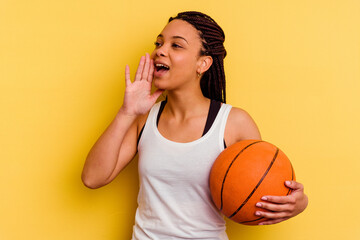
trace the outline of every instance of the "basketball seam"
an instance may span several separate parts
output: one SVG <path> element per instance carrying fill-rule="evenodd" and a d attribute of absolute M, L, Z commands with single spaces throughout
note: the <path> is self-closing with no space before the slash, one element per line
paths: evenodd
<path fill-rule="evenodd" d="M 264 219 L 264 217 L 260 217 L 260 218 L 252 220 L 240 222 L 240 224 L 244 224 L 258 221 L 259 220 Z M 291 180 L 294 180 L 294 170 L 292 164 L 290 163 L 291 166 L 292 178 Z M 290 189 L 289 189 L 286 195 L 289 195 L 290 194 L 292 190 Z"/>
<path fill-rule="evenodd" d="M 294 178 L 294 172 L 292 164 L 290 162 L 292 174 L 292 179 L 291 179 L 293 182 Z M 286 195 L 289 195 L 292 191 L 292 190 L 290 187 Z"/>
<path fill-rule="evenodd" d="M 257 221 L 263 219 L 264 219 L 264 217 L 260 217 L 260 218 L 252 220 L 240 222 L 240 224 L 248 223 Z"/>
<path fill-rule="evenodd" d="M 273 158 L 273 159 L 267 169 L 258 183 L 252 191 L 239 207 L 234 213 L 229 216 L 229 218 L 231 218 L 235 216 L 240 210 L 248 201 L 252 196 L 260 185 L 265 178 L 271 168 L 277 157 L 279 152 L 279 149 L 277 148 L 276 152 Z"/>
<path fill-rule="evenodd" d="M 262 142 L 264 141 L 257 141 L 255 142 L 254 142 L 248 145 L 241 150 L 235 157 L 230 164 L 227 170 L 223 179 L 222 184 L 220 196 L 220 211 L 222 210 L 223 206 L 223 191 L 226 178 L 229 171 L 232 165 L 241 153 L 249 147 L 257 143 Z"/>

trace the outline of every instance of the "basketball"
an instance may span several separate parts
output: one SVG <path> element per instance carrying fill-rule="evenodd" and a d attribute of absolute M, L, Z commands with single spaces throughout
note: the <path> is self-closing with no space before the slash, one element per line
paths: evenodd
<path fill-rule="evenodd" d="M 255 216 L 255 212 L 259 210 L 266 212 L 267 210 L 254 206 L 258 202 L 265 202 L 260 198 L 267 195 L 278 196 L 285 196 L 291 193 L 291 190 L 285 186 L 285 180 L 295 180 L 295 174 L 290 161 L 284 153 L 278 148 L 272 144 L 261 140 L 245 140 L 236 143 L 225 149 L 216 159 L 211 169 L 209 182 L 211 195 L 216 206 L 226 217 L 238 223 L 248 225 L 256 225 L 267 218 Z"/>

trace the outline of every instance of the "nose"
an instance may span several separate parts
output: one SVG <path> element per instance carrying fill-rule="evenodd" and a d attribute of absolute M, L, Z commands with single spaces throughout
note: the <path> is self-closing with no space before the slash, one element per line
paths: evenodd
<path fill-rule="evenodd" d="M 156 56 L 161 57 L 159 56 L 163 57 L 167 56 L 167 50 L 165 46 L 166 45 L 161 45 L 163 46 L 159 46 L 156 50 L 155 48 L 156 54 Z"/>

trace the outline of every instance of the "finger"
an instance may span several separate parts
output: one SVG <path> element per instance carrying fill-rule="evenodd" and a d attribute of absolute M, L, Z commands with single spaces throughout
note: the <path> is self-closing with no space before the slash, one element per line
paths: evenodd
<path fill-rule="evenodd" d="M 260 199 L 262 200 L 278 204 L 295 203 L 295 199 L 296 200 L 292 195 L 288 195 L 286 196 L 265 196 Z"/>
<path fill-rule="evenodd" d="M 131 84 L 130 75 L 130 70 L 128 65 L 126 65 L 125 70 L 125 81 L 126 87 L 130 85 Z"/>
<path fill-rule="evenodd" d="M 277 219 L 281 218 L 290 217 L 290 213 L 288 212 L 268 212 L 256 211 L 255 214 L 256 216 L 261 217 L 272 219 Z"/>
<path fill-rule="evenodd" d="M 304 187 L 303 186 L 301 183 L 294 181 L 285 181 L 285 185 L 290 188 L 296 190 L 303 190 Z"/>
<path fill-rule="evenodd" d="M 142 75 L 141 80 L 147 80 L 149 74 L 150 64 L 150 58 L 148 53 L 146 53 L 145 58 L 145 63 Z"/>
<path fill-rule="evenodd" d="M 267 225 L 279 223 L 283 221 L 290 219 L 288 218 L 282 218 L 278 219 L 268 220 L 260 223 L 257 225 Z"/>
<path fill-rule="evenodd" d="M 154 69 L 154 63 L 152 59 L 151 59 L 150 63 L 150 67 L 149 74 L 147 80 L 147 81 L 151 83 L 153 79 Z"/>
<path fill-rule="evenodd" d="M 139 63 L 135 78 L 135 81 L 137 81 L 141 80 L 141 78 L 144 66 L 145 59 L 144 56 L 142 56 Z"/>
<path fill-rule="evenodd" d="M 288 204 L 274 204 L 270 203 L 258 202 L 256 205 L 256 207 L 262 208 L 271 211 L 276 212 L 287 211 L 291 211 L 293 207 Z"/>

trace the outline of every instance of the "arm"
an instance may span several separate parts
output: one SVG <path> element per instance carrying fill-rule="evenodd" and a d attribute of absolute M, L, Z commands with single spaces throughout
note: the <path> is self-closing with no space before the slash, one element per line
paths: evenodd
<path fill-rule="evenodd" d="M 127 65 L 125 72 L 126 87 L 123 104 L 115 118 L 100 137 L 91 149 L 86 159 L 81 177 L 84 184 L 90 188 L 98 188 L 111 182 L 128 163 L 132 160 L 136 153 L 137 149 L 137 140 L 140 124 L 142 126 L 146 118 L 146 114 L 156 102 L 162 91 L 158 89 L 155 93 L 151 94 L 151 87 L 153 76 L 154 67 L 153 62 L 148 54 L 141 58 L 134 82 L 130 82 L 130 71 Z"/>
<path fill-rule="evenodd" d="M 122 169 L 129 163 L 136 153 L 137 124 L 137 118 L 133 116 L 129 116 L 125 114 L 120 110 L 115 118 L 96 142 L 90 151 L 86 159 L 81 177 L 84 185 L 90 188 L 98 188 L 111 182 Z"/>
<path fill-rule="evenodd" d="M 261 136 L 257 126 L 254 121 L 248 113 L 242 109 L 233 107 L 230 112 L 228 118 L 225 130 L 225 136 L 224 136 L 227 146 L 230 146 L 238 141 L 254 139 L 255 140 L 261 140 Z"/>
<path fill-rule="evenodd" d="M 268 218 L 268 220 L 259 224 L 262 225 L 275 224 L 295 216 L 304 211 L 308 203 L 308 197 L 304 193 L 304 188 L 302 184 L 294 181 L 286 181 L 285 185 L 293 190 L 289 196 L 262 196 L 262 202 L 257 203 L 257 207 L 263 208 L 269 210 L 269 212 L 257 211 L 256 216 Z M 229 146 L 239 141 L 249 139 L 257 139 L 262 140 L 258 129 L 255 123 L 248 113 L 241 109 L 237 108 L 233 108 L 230 113 L 225 131 L 225 143 Z"/>

